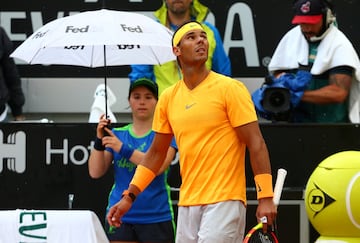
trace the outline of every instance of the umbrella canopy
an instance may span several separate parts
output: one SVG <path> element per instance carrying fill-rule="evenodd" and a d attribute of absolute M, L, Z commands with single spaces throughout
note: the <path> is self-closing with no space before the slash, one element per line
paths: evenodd
<path fill-rule="evenodd" d="M 10 56 L 24 61 L 30 64 L 40 64 L 49 65 L 53 64 L 62 65 L 70 65 L 90 67 L 105 67 L 105 87 L 107 87 L 106 66 L 111 66 L 141 64 L 160 64 L 171 61 L 176 59 L 172 51 L 172 31 L 154 20 L 144 15 L 130 12 L 101 9 L 102 10 L 88 11 L 57 19 L 46 24 L 36 31 L 19 46 Z M 107 88 L 105 90 L 105 114 L 107 117 L 107 108 L 108 104 L 107 95 Z"/>
<path fill-rule="evenodd" d="M 101 9 L 102 10 L 88 11 L 57 19 L 46 24 L 36 31 L 17 48 L 10 56 L 20 59 L 30 64 L 42 64 L 49 65 L 54 64 L 93 67 L 125 65 L 140 64 L 161 64 L 170 61 L 175 60 L 171 45 L 172 33 L 169 29 L 152 19 L 144 15 L 136 13 L 130 12 Z"/>

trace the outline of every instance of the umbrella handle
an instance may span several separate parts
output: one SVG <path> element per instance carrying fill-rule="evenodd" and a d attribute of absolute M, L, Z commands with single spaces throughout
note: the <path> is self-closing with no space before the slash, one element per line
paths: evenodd
<path fill-rule="evenodd" d="M 103 45 L 104 55 L 104 76 L 105 92 L 105 116 L 107 120 L 108 118 L 108 105 L 107 98 L 108 100 L 107 91 L 107 72 L 106 55 L 106 47 L 107 46 Z M 104 129 L 104 136 L 108 136 L 109 135 Z M 106 127 L 110 129 L 111 129 L 109 123 Z M 103 4 L 105 1 L 106 0 L 103 0 Z"/>
<path fill-rule="evenodd" d="M 107 120 L 108 118 L 108 114 L 107 109 L 108 111 L 107 102 L 108 104 L 107 100 L 108 96 L 107 98 L 107 72 L 106 55 L 106 47 L 107 46 L 103 45 L 104 57 L 104 76 L 105 92 L 105 116 Z M 105 2 L 105 0 L 102 1 Z"/>

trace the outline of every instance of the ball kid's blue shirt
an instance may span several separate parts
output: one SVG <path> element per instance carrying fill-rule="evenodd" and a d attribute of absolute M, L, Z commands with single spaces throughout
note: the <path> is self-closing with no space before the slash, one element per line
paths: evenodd
<path fill-rule="evenodd" d="M 147 188 L 141 193 L 140 193 L 129 211 L 121 218 L 124 223 L 137 224 L 144 224 L 162 222 L 172 220 L 173 211 L 170 196 L 170 187 L 167 182 L 167 177 L 169 170 L 168 168 L 165 172 L 157 176 Z M 125 158 L 110 148 L 105 149 L 113 154 L 114 179 L 114 183 L 110 192 L 108 202 L 107 211 L 121 199 L 122 192 L 127 189 L 130 182 L 135 172 L 136 165 Z M 112 131 L 123 143 L 128 145 L 132 148 L 144 152 L 148 150 L 153 140 L 155 134 L 152 130 L 140 137 L 135 135 L 132 130 L 132 124 L 127 125 L 119 128 L 113 128 Z M 177 147 L 174 138 L 171 144 L 177 151 Z"/>

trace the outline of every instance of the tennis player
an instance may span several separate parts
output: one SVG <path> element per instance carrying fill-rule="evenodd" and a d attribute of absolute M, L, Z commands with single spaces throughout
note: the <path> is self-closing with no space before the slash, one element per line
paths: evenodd
<path fill-rule="evenodd" d="M 180 190 L 176 239 L 176 243 L 189 243 L 206 242 L 229 243 L 242 242 L 244 235 L 246 217 L 245 152 L 248 149 L 259 202 L 256 213 L 258 219 L 266 217 L 268 225 L 272 225 L 277 213 L 273 200 L 273 192 L 271 166 L 267 147 L 260 131 L 256 114 L 250 94 L 243 83 L 229 77 L 214 72 L 207 69 L 205 64 L 208 57 L 208 50 L 209 46 L 206 33 L 200 23 L 192 21 L 184 24 L 174 33 L 172 45 L 184 78 L 163 92 L 156 107 L 153 124 L 153 129 L 156 134 L 153 142 L 137 170 L 127 190 L 136 196 L 143 191 L 155 176 L 165 158 L 169 144 L 174 135 L 179 150 L 182 184 Z M 130 196 L 125 196 L 110 209 L 107 218 L 109 224 L 117 227 L 121 226 L 123 215 L 129 210 L 133 203 Z"/>

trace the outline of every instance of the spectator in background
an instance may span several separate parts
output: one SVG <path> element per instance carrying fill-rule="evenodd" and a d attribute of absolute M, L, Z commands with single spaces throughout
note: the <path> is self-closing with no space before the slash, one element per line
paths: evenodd
<path fill-rule="evenodd" d="M 115 181 L 109 196 L 109 202 L 107 210 L 124 197 L 128 200 L 135 201 L 135 196 L 126 190 L 137 166 L 152 143 L 155 134 L 151 129 L 155 107 L 157 103 L 158 95 L 158 89 L 156 83 L 150 80 L 142 78 L 131 83 L 128 98 L 132 114 L 133 122 L 123 127 L 115 128 L 111 130 L 106 127 L 110 121 L 102 116 L 97 127 L 97 137 L 89 159 L 89 172 L 92 178 L 98 178 L 104 175 L 112 164 L 114 171 L 114 177 Z M 110 241 L 115 243 L 132 242 L 172 243 L 175 235 L 173 217 L 173 212 L 171 202 L 169 198 L 170 188 L 167 183 L 168 166 L 173 159 L 177 149 L 176 144 L 173 142 L 167 149 L 167 155 L 155 179 L 144 193 L 137 198 L 133 205 L 133 208 L 123 217 L 123 224 L 121 228 L 110 227 L 108 223 L 105 226 L 106 232 Z M 104 137 L 104 128 L 108 135 Z"/>
<path fill-rule="evenodd" d="M 13 45 L 6 32 L 1 26 L 0 29 L 0 122 L 11 120 L 7 116 L 8 110 L 8 106 L 10 107 L 13 118 L 13 120 L 17 121 L 21 121 L 25 119 L 24 114 L 23 116 L 22 108 L 25 102 L 25 97 L 22 88 L 21 79 L 14 61 L 10 56 L 13 50 Z"/>
<path fill-rule="evenodd" d="M 205 21 L 209 10 L 206 6 L 202 5 L 198 0 L 164 0 L 162 5 L 154 14 L 158 21 L 170 29 L 174 31 L 182 24 L 191 20 L 195 20 L 203 24 L 205 30 L 208 36 L 209 44 L 209 56 L 206 64 L 207 68 L 224 75 L 231 76 L 231 63 L 229 58 L 225 52 L 220 34 L 216 27 Z M 172 61 L 161 65 L 132 65 L 132 70 L 129 76 L 131 82 L 139 78 L 146 77 L 157 82 L 159 88 L 159 94 L 161 94 L 165 88 L 170 86 L 183 77 L 180 69 L 178 66 L 176 61 Z"/>
<path fill-rule="evenodd" d="M 300 70 L 308 70 L 312 76 L 302 96 L 299 104 L 292 110 L 292 120 L 295 122 L 324 122 L 328 123 L 333 122 L 360 122 L 360 95 L 359 91 L 360 69 L 360 64 L 358 56 L 351 43 L 347 38 L 337 27 L 333 6 L 326 0 L 297 0 L 294 5 L 295 15 L 292 20 L 292 23 L 297 25 L 285 34 L 278 45 L 273 55 L 268 68 L 270 72 L 275 78 L 279 78 L 286 73 L 294 73 Z"/>

